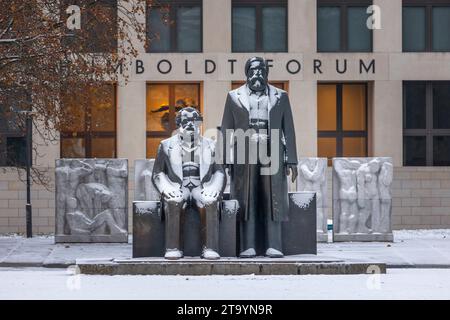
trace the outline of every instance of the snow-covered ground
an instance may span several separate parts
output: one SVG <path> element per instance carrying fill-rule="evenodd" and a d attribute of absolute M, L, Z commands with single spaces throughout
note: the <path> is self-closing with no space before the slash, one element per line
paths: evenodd
<path fill-rule="evenodd" d="M 450 239 L 450 229 L 420 229 L 416 230 L 393 230 L 395 242 L 396 241 L 409 240 L 414 239 L 412 240 L 429 239 Z"/>
<path fill-rule="evenodd" d="M 204 276 L 197 277 L 177 276 L 101 276 L 75 275 L 63 269 L 14 269 L 2 268 L 0 272 L 0 299 L 188 299 L 284 299 L 444 299 L 450 299 L 450 269 L 390 269 L 386 275 L 324 275 L 290 276 Z"/>
<path fill-rule="evenodd" d="M 417 239 L 415 240 L 424 239 L 450 239 L 450 229 L 424 229 L 408 230 L 402 229 L 404 230 L 394 230 L 393 232 L 395 241 L 400 240 L 404 240 Z M 12 233 L 6 234 L 0 234 L 0 239 L 24 239 L 24 236 L 22 234 Z M 49 239 L 53 240 L 53 234 L 41 234 L 39 235 L 34 235 L 33 238 L 38 239 Z M 332 220 L 328 218 L 328 225 L 332 225 Z M 129 243 L 133 242 L 131 234 L 129 237 Z"/>
<path fill-rule="evenodd" d="M 0 299 L 247 299 L 450 299 L 450 228 L 439 230 L 404 230 L 394 231 L 395 243 L 321 243 L 318 247 L 319 255 L 355 260 L 375 260 L 393 266 L 427 266 L 429 269 L 388 269 L 388 273 L 383 275 L 317 275 L 295 276 L 139 276 L 105 276 L 77 275 L 65 269 L 31 268 L 0 268 Z M 15 235 L 0 237 L 0 263 L 43 263 L 49 260 L 62 261 L 71 261 L 77 258 L 95 258 L 106 256 L 118 258 L 128 258 L 131 254 L 131 244 L 54 245 L 52 237 L 45 236 L 28 239 Z"/>

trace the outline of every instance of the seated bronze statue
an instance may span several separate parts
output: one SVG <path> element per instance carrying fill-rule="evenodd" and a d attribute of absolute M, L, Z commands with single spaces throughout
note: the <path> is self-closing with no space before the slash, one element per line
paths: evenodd
<path fill-rule="evenodd" d="M 178 259 L 183 257 L 181 230 L 183 230 L 183 212 L 189 207 L 197 209 L 200 214 L 203 246 L 202 257 L 206 259 L 219 259 L 218 249 L 219 245 L 219 206 L 226 181 L 223 167 L 215 162 L 215 143 L 210 139 L 200 136 L 200 127 L 202 120 L 201 114 L 195 108 L 187 107 L 180 110 L 175 118 L 178 129 L 177 134 L 161 142 L 159 146 L 152 174 L 152 181 L 162 197 L 165 219 L 166 234 L 165 232 L 166 259 Z"/>

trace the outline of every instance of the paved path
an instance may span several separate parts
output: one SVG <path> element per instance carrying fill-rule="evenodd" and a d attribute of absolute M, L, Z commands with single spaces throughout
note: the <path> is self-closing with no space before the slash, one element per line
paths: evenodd
<path fill-rule="evenodd" d="M 318 257 L 330 257 L 350 261 L 361 261 L 386 263 L 388 268 L 450 268 L 450 230 L 435 230 L 431 231 L 396 231 L 394 235 L 395 243 L 324 243 L 318 244 Z M 53 236 L 43 237 L 36 237 L 29 239 L 17 236 L 9 237 L 0 235 L 0 267 L 47 267 L 60 268 L 75 264 L 76 259 L 93 259 L 97 260 L 112 259 L 126 259 L 131 257 L 132 251 L 131 241 L 127 244 L 54 244 Z"/>
<path fill-rule="evenodd" d="M 237 276 L 124 276 L 76 275 L 65 269 L 33 268 L 1 268 L 0 273 L 0 299 L 124 299 L 135 299 L 180 300 L 180 305 L 188 304 L 193 307 L 193 302 L 185 301 L 193 299 L 204 300 L 249 300 L 329 299 L 438 299 L 450 299 L 450 269 L 388 269 L 387 274 L 373 275 L 362 274 L 356 275 L 318 275 L 286 276 L 257 276 L 253 275 Z M 383 310 L 373 310 L 372 312 L 383 312 Z M 193 318 L 202 319 L 201 315 Z"/>

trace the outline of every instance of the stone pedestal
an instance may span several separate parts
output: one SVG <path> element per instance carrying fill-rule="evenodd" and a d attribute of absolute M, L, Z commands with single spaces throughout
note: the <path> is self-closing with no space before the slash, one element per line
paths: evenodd
<path fill-rule="evenodd" d="M 291 192 L 289 195 L 289 221 L 283 223 L 282 229 L 283 251 L 284 255 L 313 254 L 317 254 L 316 219 L 316 197 L 314 192 Z"/>
<path fill-rule="evenodd" d="M 133 258 L 142 257 L 163 257 L 165 252 L 165 233 L 164 216 L 161 209 L 161 203 L 158 201 L 133 201 Z M 235 257 L 237 253 L 236 249 L 236 217 L 238 208 L 238 204 L 236 200 L 223 200 L 220 214 L 219 233 L 219 254 L 223 257 Z M 200 256 L 202 251 L 200 226 L 201 226 L 199 214 L 195 209 L 186 209 L 184 217 L 183 241 L 184 243 L 183 252 L 186 257 L 193 256 Z"/>
<path fill-rule="evenodd" d="M 290 208 L 289 221 L 282 224 L 282 231 L 283 251 L 285 255 L 312 254 L 317 254 L 316 221 L 316 203 L 315 192 L 294 192 L 289 194 L 289 204 Z M 133 201 L 133 258 L 144 257 L 163 257 L 165 252 L 165 236 L 164 217 L 162 213 L 161 203 L 157 201 Z M 223 200 L 220 214 L 219 235 L 219 254 L 223 257 L 237 257 L 237 220 L 238 204 L 236 200 Z M 185 220 L 183 233 L 184 245 L 183 251 L 186 257 L 201 255 L 200 221 L 198 213 L 192 209 L 187 209 L 185 213 Z"/>
<path fill-rule="evenodd" d="M 378 157 L 374 158 L 333 158 L 333 241 L 393 241 L 393 237 L 391 225 L 391 210 L 392 205 L 391 186 L 393 178 L 393 168 L 392 159 L 387 157 Z"/>
<path fill-rule="evenodd" d="M 327 191 L 327 158 L 316 158 L 310 157 L 308 158 L 299 158 L 298 170 L 299 174 L 297 180 L 297 191 L 307 191 L 316 193 L 317 215 L 317 242 L 328 242 L 328 235 L 327 222 L 328 214 Z"/>
<path fill-rule="evenodd" d="M 133 250 L 132 257 L 140 257 L 153 256 L 160 257 L 164 256 L 165 250 L 164 244 L 165 240 L 164 223 L 162 214 L 161 201 L 133 201 Z"/>
<path fill-rule="evenodd" d="M 225 258 L 214 261 L 197 258 L 187 258 L 180 260 L 168 260 L 161 258 L 141 258 L 125 259 L 103 260 L 97 261 L 77 259 L 77 264 L 82 274 L 99 275 L 173 275 L 196 276 L 221 275 L 301 275 L 324 274 L 332 275 L 341 274 L 367 274 L 371 270 L 376 270 L 382 274 L 386 274 L 386 264 L 381 262 L 373 261 L 347 261 L 330 257 L 322 257 L 306 255 L 280 258 L 254 258 L 250 259 L 230 258 Z"/>
<path fill-rule="evenodd" d="M 55 203 L 55 242 L 128 242 L 128 161 L 124 159 L 57 159 L 55 169 L 56 192 Z"/>

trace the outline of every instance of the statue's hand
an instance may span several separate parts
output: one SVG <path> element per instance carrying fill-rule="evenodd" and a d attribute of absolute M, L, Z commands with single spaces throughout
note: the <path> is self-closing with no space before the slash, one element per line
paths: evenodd
<path fill-rule="evenodd" d="M 298 175 L 298 172 L 297 165 L 289 164 L 286 167 L 286 175 L 291 175 L 291 181 L 294 183 Z"/>
<path fill-rule="evenodd" d="M 206 204 L 212 203 L 218 199 L 220 193 L 218 191 L 211 189 L 208 188 L 204 188 L 201 192 L 201 193 L 203 200 L 202 202 Z"/>
<path fill-rule="evenodd" d="M 219 192 L 215 190 L 208 188 L 204 188 L 201 192 L 201 194 L 207 197 L 217 198 L 219 196 Z"/>
<path fill-rule="evenodd" d="M 183 198 L 183 194 L 181 190 L 176 188 L 172 188 L 163 192 L 163 195 L 166 200 L 180 200 Z"/>
<path fill-rule="evenodd" d="M 230 164 L 224 164 L 224 170 L 227 171 L 228 169 L 228 174 L 231 176 L 232 165 Z"/>

